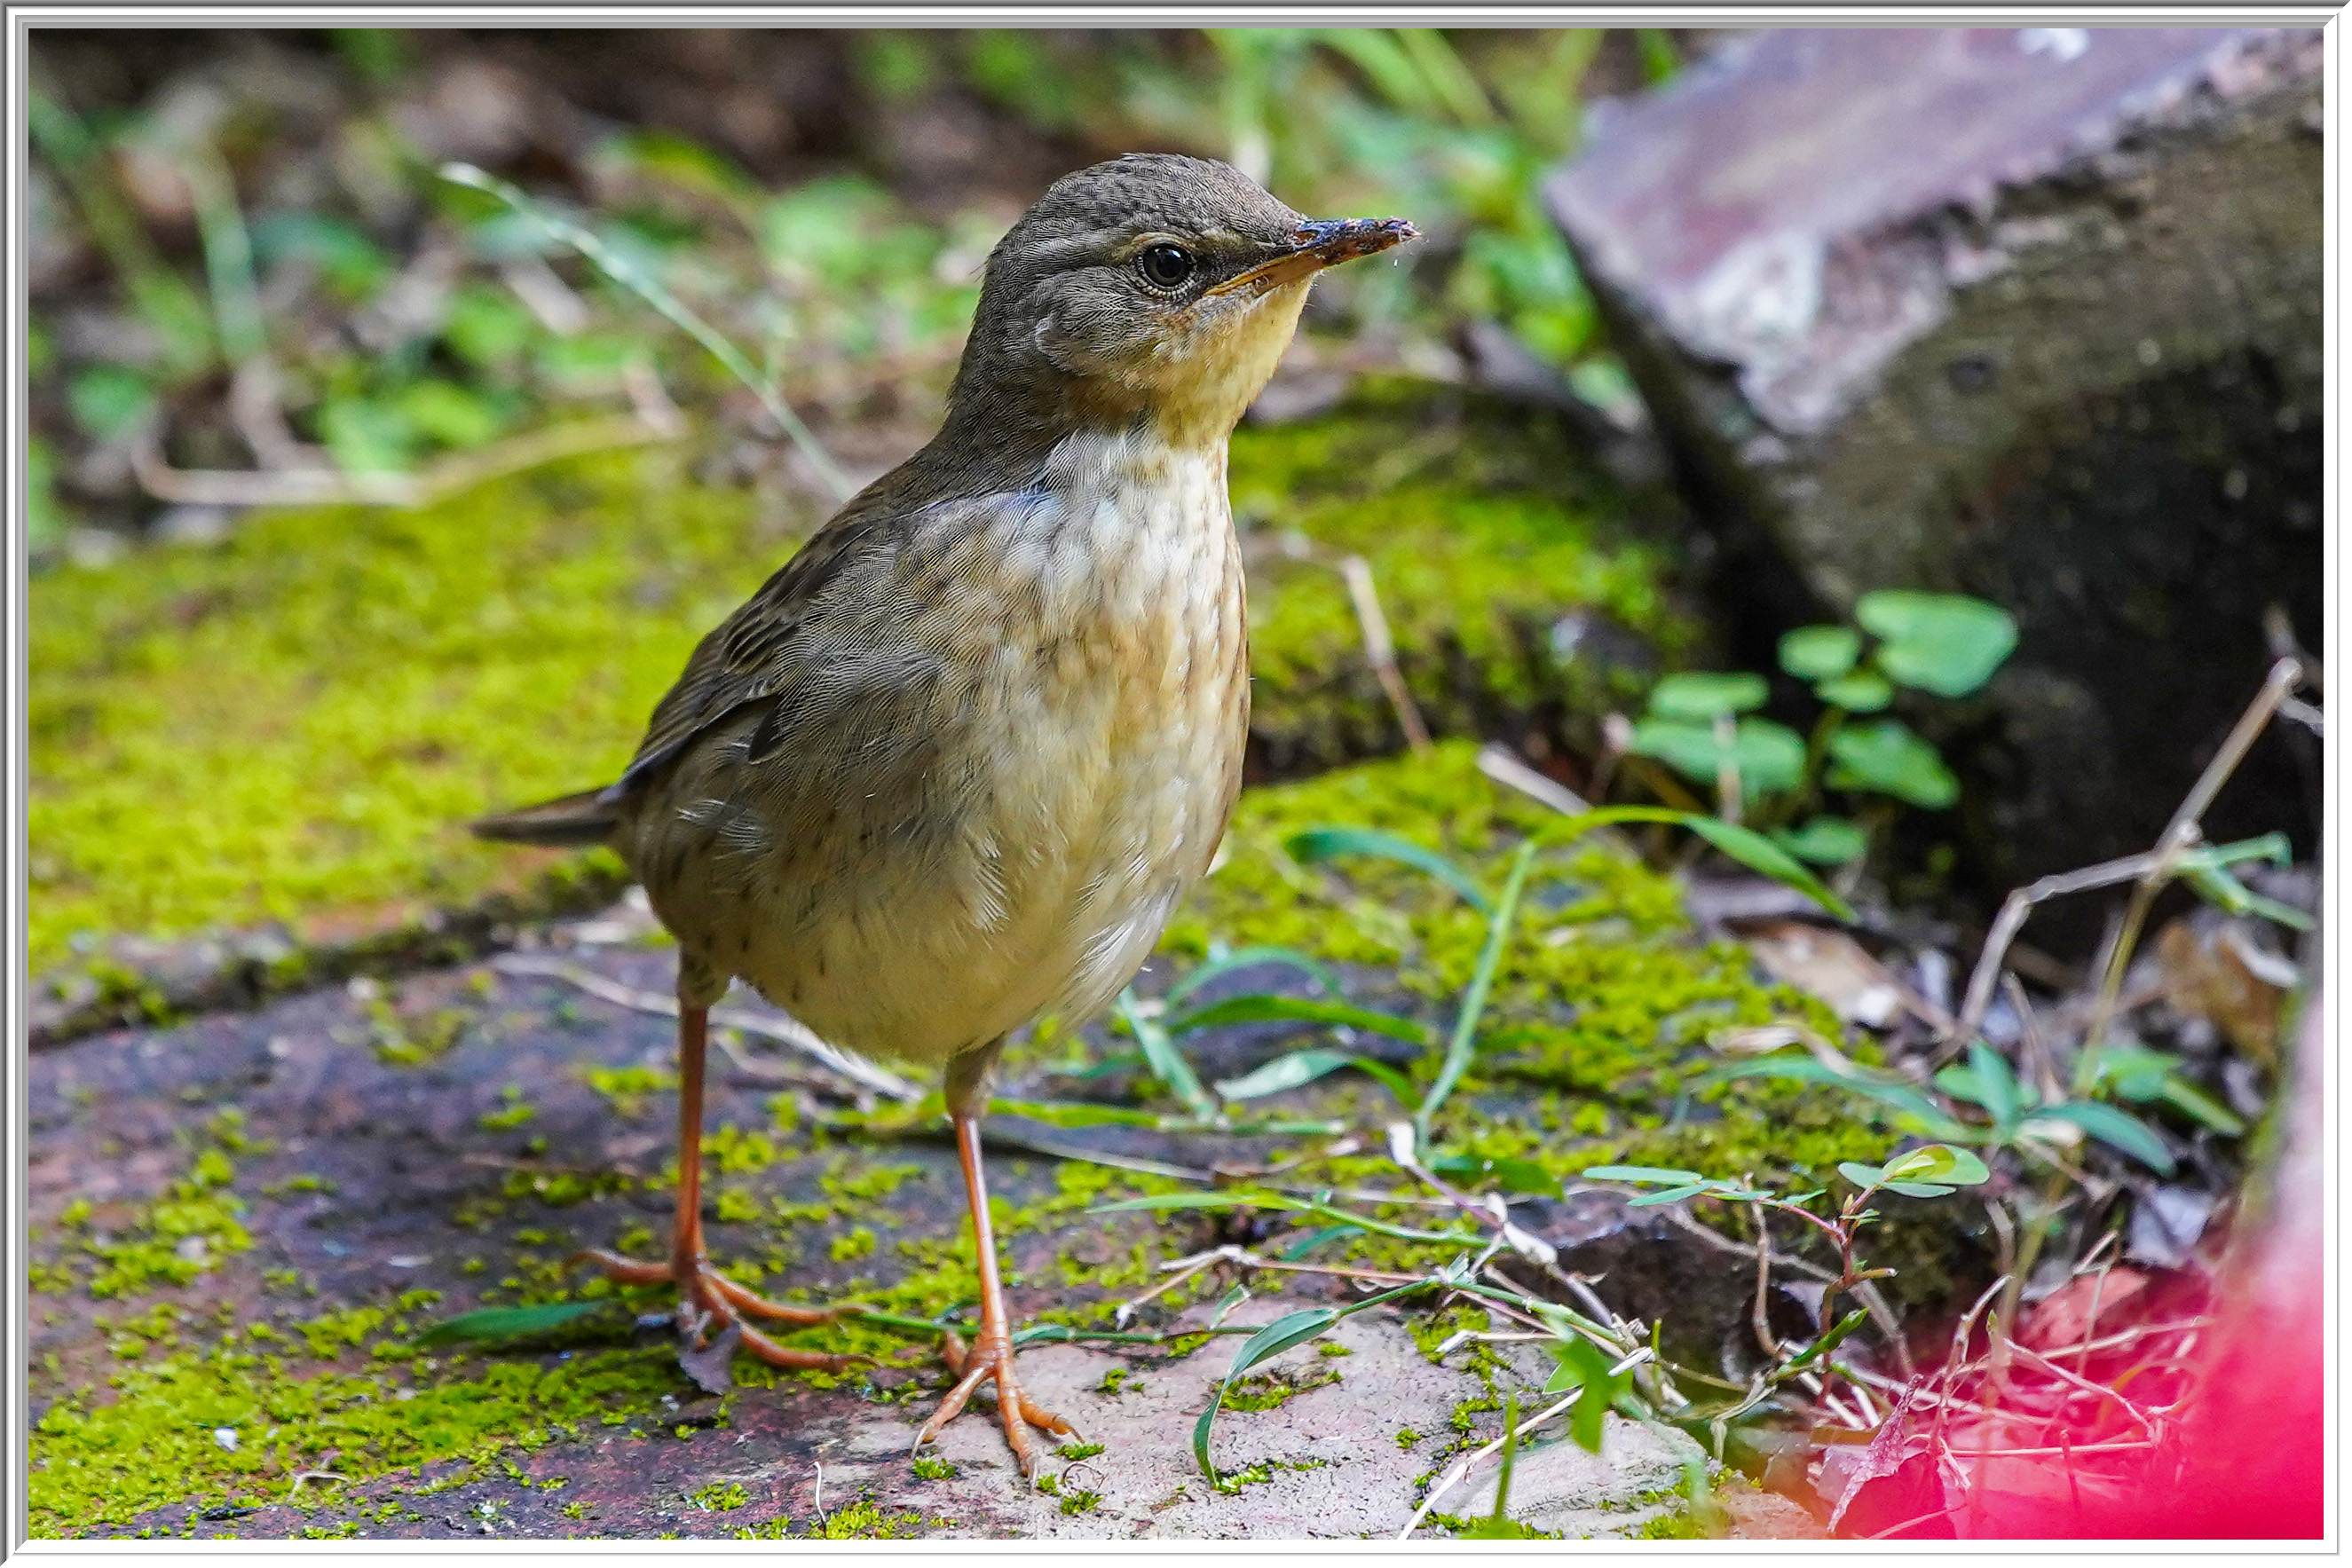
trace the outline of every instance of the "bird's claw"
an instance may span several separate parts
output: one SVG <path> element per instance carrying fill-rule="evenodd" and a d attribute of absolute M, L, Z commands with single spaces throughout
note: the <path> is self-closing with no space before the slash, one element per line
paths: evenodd
<path fill-rule="evenodd" d="M 857 1311 L 854 1304 L 814 1309 L 774 1301 L 720 1274 L 706 1259 L 697 1258 L 682 1281 L 675 1262 L 644 1262 L 600 1249 L 589 1249 L 572 1257 L 571 1263 L 592 1262 L 618 1284 L 648 1284 L 673 1281 L 679 1283 L 679 1302 L 674 1316 L 679 1338 L 681 1364 L 697 1384 L 711 1393 L 723 1393 L 730 1385 L 729 1367 L 739 1348 L 779 1367 L 839 1373 L 875 1364 L 872 1357 L 856 1354 L 834 1354 L 786 1347 L 742 1321 L 744 1313 L 799 1327 L 827 1324 Z"/>
<path fill-rule="evenodd" d="M 943 1357 L 959 1380 L 919 1432 L 910 1453 L 930 1441 L 962 1410 L 978 1385 L 993 1375 L 999 1415 L 1011 1448 L 1026 1480 L 1035 1482 L 1042 1457 L 1029 1432 L 1032 1427 L 1054 1435 L 1056 1439 L 1078 1436 L 1071 1423 L 1036 1405 L 1020 1385 L 1010 1343 L 998 1337 L 983 1337 L 977 1348 L 967 1350 L 960 1337 L 950 1332 L 943 1340 Z"/>

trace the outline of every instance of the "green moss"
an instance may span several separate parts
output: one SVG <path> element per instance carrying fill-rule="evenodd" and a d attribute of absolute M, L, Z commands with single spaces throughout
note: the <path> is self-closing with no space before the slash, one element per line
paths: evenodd
<path fill-rule="evenodd" d="M 391 921 L 528 885 L 537 861 L 469 838 L 468 817 L 613 777 L 696 640 L 770 573 L 788 547 L 766 530 L 752 496 L 687 483 L 679 453 L 647 451 L 586 458 L 488 485 L 424 511 L 354 508 L 254 515 L 221 549 L 147 553 L 113 568 L 48 572 L 34 585 L 30 618 L 30 959 L 37 973 L 65 959 L 74 932 L 167 936 L 273 921 L 315 926 L 331 915 Z"/>
<path fill-rule="evenodd" d="M 632 1120 L 644 1113 L 649 1095 L 677 1088 L 676 1073 L 636 1065 L 617 1068 L 589 1068 L 584 1074 L 590 1086 L 605 1100 L 615 1115 Z"/>
<path fill-rule="evenodd" d="M 1371 383 L 1340 412 L 1296 424 L 1243 427 L 1232 441 L 1232 491 L 1237 517 L 1254 535 L 1251 599 L 1255 732 L 1276 767 L 1324 766 L 1393 747 L 1399 731 L 1362 653 L 1362 632 L 1338 560 L 1360 554 L 1370 565 L 1409 688 L 1437 733 L 1476 734 L 1502 713 L 1531 714 L 1580 729 L 1640 686 L 1636 671 L 1554 653 L 1553 626 L 1573 612 L 1600 616 L 1669 658 L 1689 645 L 1694 627 L 1667 603 L 1664 555 L 1616 526 L 1622 502 L 1562 455 L 1558 434 L 1545 416 L 1462 402 L 1405 383 Z"/>
<path fill-rule="evenodd" d="M 60 1397 L 33 1426 L 29 1520 L 34 1535 L 52 1538 L 128 1522 L 143 1511 L 193 1499 L 277 1501 L 284 1476 L 299 1469 L 331 1468 L 354 1481 L 444 1460 L 465 1459 L 477 1471 L 507 1448 L 531 1449 L 593 1419 L 609 1424 L 650 1413 L 677 1384 L 673 1356 L 663 1347 L 582 1353 L 566 1362 L 507 1359 L 432 1364 L 440 1376 L 402 1376 L 383 1355 L 365 1358 L 364 1370 L 320 1369 L 322 1352 L 349 1351 L 384 1320 L 382 1310 L 363 1307 L 296 1326 L 308 1357 L 233 1332 L 211 1348 L 183 1351 L 116 1372 L 102 1385 Z M 418 1489 L 425 1493 L 462 1483 L 471 1472 L 464 1469 Z M 224 1428 L 238 1438 L 233 1449 L 214 1435 Z"/>
<path fill-rule="evenodd" d="M 710 1484 L 689 1494 L 689 1500 L 702 1509 L 712 1511 L 728 1511 L 746 1506 L 751 1495 L 741 1484 L 734 1482 Z"/>
<path fill-rule="evenodd" d="M 924 1521 L 919 1512 L 887 1512 L 870 1498 L 865 1498 L 846 1509 L 835 1512 L 809 1534 L 809 1539 L 830 1540 L 879 1539 L 884 1540 L 907 1539 L 919 1535 Z"/>
<path fill-rule="evenodd" d="M 1223 1409 L 1244 1413 L 1279 1408 L 1293 1398 L 1314 1388 L 1340 1381 L 1340 1374 L 1333 1367 L 1320 1376 L 1295 1375 L 1281 1372 L 1247 1375 L 1229 1385 L 1223 1399 Z"/>
<path fill-rule="evenodd" d="M 1790 1019 L 1835 1040 L 1844 1030 L 1817 998 L 1760 978 L 1743 947 L 1693 939 L 1673 881 L 1604 846 L 1572 844 L 1540 854 L 1481 1024 L 1481 1052 L 1436 1124 L 1440 1143 L 1476 1155 L 1528 1159 L 1565 1179 L 1593 1165 L 1626 1161 L 1734 1173 L 1828 1173 L 1842 1159 L 1882 1159 L 1895 1138 L 1868 1108 L 1832 1092 L 1759 1082 L 1695 1088 L 1692 1081 L 1718 1062 L 1707 1037 L 1724 1028 Z M 1306 828 L 1339 825 L 1376 828 L 1441 852 L 1497 887 L 1506 853 L 1524 835 L 1559 819 L 1478 774 L 1472 745 L 1448 741 L 1423 757 L 1362 765 L 1308 780 L 1244 792 L 1218 865 L 1171 925 L 1163 949 L 1191 959 L 1214 945 L 1278 944 L 1331 961 L 1386 971 L 1405 1003 L 1444 1034 L 1486 936 L 1485 918 L 1429 876 L 1369 858 L 1304 868 L 1288 855 L 1285 841 Z M 1376 1157 L 1307 1163 L 1291 1179 L 1378 1185 L 1386 1165 Z M 1365 1114 L 1395 1115 L 1386 1092 L 1363 1084 Z M 1423 1087 L 1438 1065 L 1433 1051 L 1407 1071 Z M 1394 1249 L 1360 1239 L 1349 1253 L 1369 1260 Z M 1874 1050 L 1857 1042 L 1853 1054 L 1869 1061 Z"/>

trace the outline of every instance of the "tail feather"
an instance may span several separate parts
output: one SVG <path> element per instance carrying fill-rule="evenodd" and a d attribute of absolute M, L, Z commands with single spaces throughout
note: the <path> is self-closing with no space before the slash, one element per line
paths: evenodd
<path fill-rule="evenodd" d="M 600 789 L 581 791 L 525 808 L 481 818 L 471 824 L 472 832 L 483 839 L 553 847 L 583 847 L 607 843 L 619 821 L 619 796 L 617 790 Z"/>

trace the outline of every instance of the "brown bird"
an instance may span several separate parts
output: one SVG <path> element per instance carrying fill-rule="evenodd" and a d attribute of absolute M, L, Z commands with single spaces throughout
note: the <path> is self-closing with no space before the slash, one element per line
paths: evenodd
<path fill-rule="evenodd" d="M 945 1343 L 956 1384 L 916 1439 L 929 1441 L 989 1377 L 1013 1454 L 1033 1479 L 1039 1455 L 1029 1430 L 1072 1431 L 1022 1394 L 990 1225 L 978 1134 L 991 1071 L 1008 1035 L 1048 1014 L 1073 1027 L 1104 1007 L 1136 972 L 1217 847 L 1239 787 L 1249 702 L 1243 575 L 1226 495 L 1226 440 L 1289 342 L 1315 273 L 1415 236 L 1402 219 L 1309 222 L 1229 165 L 1171 155 L 1129 155 L 1061 178 L 995 247 L 941 430 L 921 451 L 856 496 L 749 601 L 700 643 L 617 783 L 476 823 L 484 837 L 548 844 L 609 844 L 628 864 L 679 946 L 680 1160 L 674 1237 L 667 1262 L 590 1254 L 618 1281 L 677 1283 L 682 1360 L 719 1379 L 735 1345 L 777 1365 L 841 1367 L 850 1359 L 790 1349 L 740 1322 L 746 1313 L 798 1326 L 841 1313 L 769 1301 L 715 1271 L 704 1253 L 698 1179 L 707 1011 L 738 977 L 837 1046 L 896 1062 L 941 1066 L 974 1227 L 982 1302 L 975 1343 Z"/>

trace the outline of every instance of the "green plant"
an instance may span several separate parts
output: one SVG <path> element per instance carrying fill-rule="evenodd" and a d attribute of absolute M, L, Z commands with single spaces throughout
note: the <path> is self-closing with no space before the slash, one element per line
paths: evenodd
<path fill-rule="evenodd" d="M 1823 1216 L 1810 1206 L 1824 1194 L 1818 1190 L 1786 1196 L 1686 1170 L 1636 1166 L 1597 1166 L 1583 1172 L 1588 1178 L 1660 1187 L 1631 1200 L 1636 1207 L 1703 1197 L 1785 1213 L 1811 1227 L 1838 1249 L 1839 1274 L 1827 1285 L 1815 1313 L 1820 1337 L 1793 1369 L 1800 1370 L 1824 1356 L 1868 1315 L 1859 1308 L 1833 1328 L 1831 1312 L 1837 1297 L 1869 1281 L 1891 1276 L 1893 1270 L 1858 1268 L 1855 1249 L 1860 1231 L 1880 1217 L 1867 1203 L 1880 1189 L 1920 1198 L 1948 1196 L 1961 1186 L 1981 1185 L 1990 1179 L 1990 1169 L 1976 1153 L 1934 1143 L 1900 1154 L 1878 1166 L 1843 1161 L 1838 1170 L 1853 1189 L 1832 1214 Z"/>
<path fill-rule="evenodd" d="M 2015 620 L 1998 607 L 1967 596 L 1879 590 L 1861 596 L 1853 624 L 1797 627 L 1780 638 L 1778 659 L 1784 672 L 1809 683 L 1822 709 L 1809 737 L 1756 714 L 1769 695 L 1764 678 L 1748 673 L 1686 673 L 1666 676 L 1652 689 L 1646 713 L 1634 724 L 1629 749 L 1717 792 L 1725 817 L 1759 822 L 1788 853 L 1819 865 L 1849 865 L 1866 857 L 1874 832 L 1897 805 L 1944 810 L 1957 800 L 1959 784 L 1933 744 L 1894 716 L 1855 722 L 1860 716 L 1884 714 L 1901 686 L 1947 699 L 1969 695 L 1989 681 L 2016 645 Z M 1811 812 L 1825 789 L 1862 799 L 1861 821 L 1843 815 Z"/>

